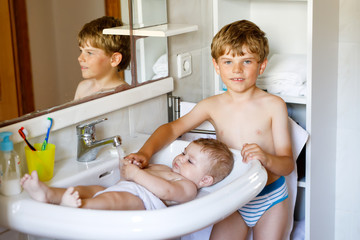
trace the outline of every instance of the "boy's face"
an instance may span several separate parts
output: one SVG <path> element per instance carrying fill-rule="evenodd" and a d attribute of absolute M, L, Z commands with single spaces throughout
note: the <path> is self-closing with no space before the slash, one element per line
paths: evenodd
<path fill-rule="evenodd" d="M 111 63 L 111 56 L 106 55 L 105 51 L 101 49 L 92 47 L 92 46 L 88 44 L 85 46 L 81 46 L 80 49 L 80 55 L 78 58 L 79 63 L 81 67 L 82 75 L 83 79 L 100 79 L 104 77 L 108 74 L 109 74 L 112 68 Z"/>
<path fill-rule="evenodd" d="M 243 56 L 237 55 L 233 56 L 232 51 L 225 51 L 225 54 L 219 57 L 217 60 L 213 59 L 213 63 L 216 71 L 220 76 L 222 80 L 229 90 L 239 92 L 243 92 L 252 87 L 255 86 L 256 81 L 258 76 L 264 72 L 267 63 L 267 59 L 262 63 L 257 62 L 259 58 L 257 54 L 251 53 L 244 46 L 242 51 L 244 54 Z"/>
<path fill-rule="evenodd" d="M 191 143 L 184 149 L 183 153 L 182 153 L 175 157 L 172 164 L 172 170 L 177 173 L 183 176 L 196 184 L 198 188 L 212 185 L 212 177 L 206 175 L 207 171 L 210 166 L 208 156 L 205 152 L 201 151 L 202 147 L 195 143 Z"/>

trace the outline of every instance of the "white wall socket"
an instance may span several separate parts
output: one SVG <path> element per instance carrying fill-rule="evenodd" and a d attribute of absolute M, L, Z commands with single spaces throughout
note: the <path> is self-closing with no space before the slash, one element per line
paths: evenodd
<path fill-rule="evenodd" d="M 182 78 L 188 76 L 192 73 L 192 61 L 190 53 L 183 53 L 177 55 L 177 67 L 178 71 L 177 72 L 178 78 Z"/>

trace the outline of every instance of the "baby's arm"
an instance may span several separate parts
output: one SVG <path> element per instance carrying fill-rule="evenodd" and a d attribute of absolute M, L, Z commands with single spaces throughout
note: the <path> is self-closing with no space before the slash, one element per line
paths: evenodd
<path fill-rule="evenodd" d="M 274 149 L 274 153 L 270 153 L 265 151 L 258 145 L 254 143 L 244 144 L 241 152 L 243 157 L 243 161 L 247 162 L 252 159 L 256 159 L 260 160 L 263 166 L 269 171 L 279 176 L 284 176 L 288 175 L 293 171 L 294 167 L 294 163 L 292 155 L 291 139 L 288 124 L 288 117 L 287 113 L 286 104 L 282 100 L 278 100 L 276 103 L 271 105 L 272 110 L 272 124 L 271 128 L 273 139 Z"/>
<path fill-rule="evenodd" d="M 158 128 L 149 138 L 142 147 L 137 153 L 133 153 L 125 157 L 141 167 L 145 167 L 147 166 L 152 155 L 168 144 L 172 142 L 177 138 L 188 131 L 200 125 L 204 121 L 209 119 L 209 115 L 207 111 L 207 105 L 206 100 L 203 100 L 194 107 L 189 113 L 178 119 L 172 122 L 163 125 Z"/>
<path fill-rule="evenodd" d="M 133 164 L 126 162 L 122 169 L 122 176 L 127 180 L 133 181 L 141 185 L 147 189 L 151 192 L 156 196 L 162 200 L 173 201 L 180 203 L 186 202 L 191 200 L 195 198 L 197 194 L 197 188 L 195 184 L 190 181 L 186 179 L 182 179 L 175 181 L 170 181 L 158 176 L 154 175 L 149 172 L 144 170 Z"/>

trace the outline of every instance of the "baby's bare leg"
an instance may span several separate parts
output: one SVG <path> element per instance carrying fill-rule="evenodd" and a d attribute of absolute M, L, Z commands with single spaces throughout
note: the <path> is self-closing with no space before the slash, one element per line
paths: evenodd
<path fill-rule="evenodd" d="M 82 199 L 82 208 L 96 209 L 103 210 L 145 210 L 143 202 L 140 198 L 130 193 L 126 192 L 107 192 L 100 194 L 93 198 Z"/>
<path fill-rule="evenodd" d="M 81 200 L 79 196 L 79 192 L 77 191 L 75 191 L 74 187 L 69 187 L 65 192 L 62 197 L 62 199 L 60 205 L 71 207 L 73 207 L 77 208 L 81 206 Z"/>
<path fill-rule="evenodd" d="M 66 190 L 65 188 L 56 188 L 47 186 L 47 185 L 39 180 L 38 176 L 36 171 L 32 171 L 31 175 L 27 174 L 20 180 L 20 183 L 25 190 L 33 199 L 38 201 L 47 203 L 60 204 L 63 196 Z M 80 198 L 91 198 L 96 192 L 104 190 L 105 188 L 101 186 L 79 186 L 75 187 L 75 190 L 78 191 Z"/>
<path fill-rule="evenodd" d="M 39 180 L 38 175 L 36 171 L 32 171 L 31 175 L 27 174 L 25 174 L 23 178 L 20 181 L 20 183 L 25 190 L 33 199 L 41 202 L 50 203 L 60 203 L 61 197 L 64 191 L 62 189 L 52 188 L 49 187 L 44 183 Z"/>
<path fill-rule="evenodd" d="M 289 210 L 289 199 L 285 199 L 285 200 L 275 205 L 265 212 L 263 216 L 262 216 L 254 227 L 254 239 L 265 240 L 279 240 L 286 239 L 285 235 L 288 225 L 289 220 L 289 216 L 288 212 Z"/>
<path fill-rule="evenodd" d="M 245 222 L 237 210 L 235 213 L 231 214 L 231 215 L 220 222 L 215 224 L 213 227 L 211 234 L 210 240 L 245 240 L 249 229 Z"/>

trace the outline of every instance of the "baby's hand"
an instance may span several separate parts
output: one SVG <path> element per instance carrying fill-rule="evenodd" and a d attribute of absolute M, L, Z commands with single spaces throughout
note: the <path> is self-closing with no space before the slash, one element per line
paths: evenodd
<path fill-rule="evenodd" d="M 121 177 L 125 179 L 125 180 L 129 180 L 133 181 L 135 177 L 141 170 L 138 166 L 134 164 L 130 161 L 127 161 L 125 158 L 122 163 L 122 166 L 120 170 Z"/>
<path fill-rule="evenodd" d="M 140 152 L 136 153 L 132 153 L 125 157 L 125 159 L 129 160 L 131 163 L 136 165 L 141 168 L 147 167 L 149 162 L 148 158 L 143 154 Z"/>
<path fill-rule="evenodd" d="M 246 144 L 248 143 L 244 144 L 242 150 L 241 149 L 241 154 L 243 158 L 243 162 L 247 163 L 251 160 L 257 159 L 258 160 L 265 166 L 266 166 L 267 158 L 267 156 L 265 152 L 256 144 Z"/>

